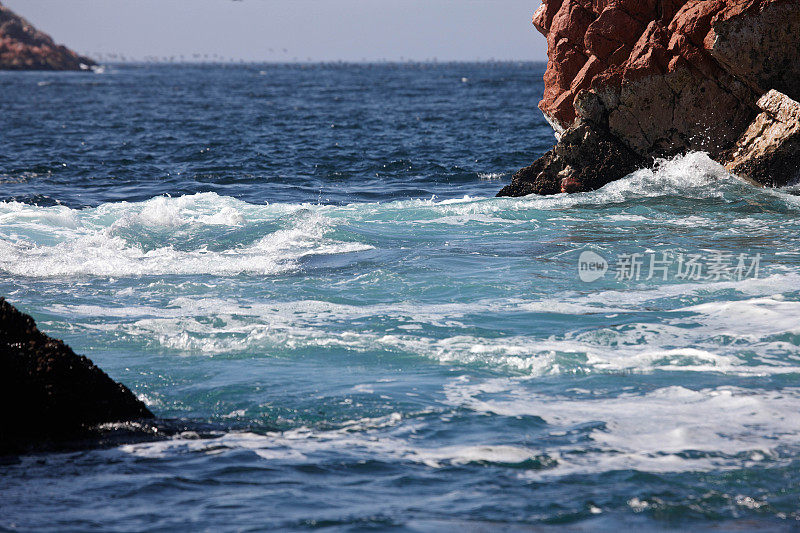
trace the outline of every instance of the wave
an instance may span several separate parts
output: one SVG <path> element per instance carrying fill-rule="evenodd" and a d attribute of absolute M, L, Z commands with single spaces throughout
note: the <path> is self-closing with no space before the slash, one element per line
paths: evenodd
<path fill-rule="evenodd" d="M 201 438 L 190 432 L 166 441 L 122 446 L 110 453 L 150 459 L 169 458 L 185 454 L 208 455 L 249 452 L 273 465 L 322 465 L 333 455 L 339 465 L 360 464 L 369 461 L 417 463 L 433 469 L 469 464 L 516 466 L 525 478 L 540 481 L 568 476 L 627 470 L 656 473 L 723 470 L 779 463 L 800 445 L 800 419 L 795 415 L 800 389 L 787 387 L 779 391 L 758 391 L 732 386 L 707 387 L 695 390 L 679 385 L 664 386 L 648 392 L 625 392 L 612 397 L 597 397 L 589 391 L 574 388 L 554 396 L 533 391 L 524 380 L 509 378 L 480 379 L 463 376 L 444 383 L 444 413 L 434 410 L 404 415 L 398 412 L 378 417 L 367 417 L 338 423 L 331 429 L 303 426 L 284 431 L 258 433 L 233 431 L 216 438 Z M 458 426 L 468 414 L 540 421 L 527 439 L 528 445 L 504 444 L 502 434 L 489 431 L 458 445 L 445 438 L 435 445 L 417 436 L 436 426 L 444 436 L 449 423 Z"/>
<path fill-rule="evenodd" d="M 61 206 L 45 208 L 12 202 L 0 204 L 0 270 L 19 277 L 107 276 L 111 277 L 202 274 L 222 275 L 251 274 L 272 275 L 296 269 L 298 260 L 307 256 L 351 253 L 372 249 L 371 245 L 353 241 L 343 241 L 328 237 L 335 229 L 335 222 L 319 212 L 302 205 L 257 206 L 210 193 L 175 198 L 159 197 L 145 202 L 104 204 L 95 208 L 76 210 Z"/>
<path fill-rule="evenodd" d="M 242 274 L 273 275 L 299 269 L 299 261 L 306 256 L 346 254 L 368 250 L 400 234 L 425 236 L 438 227 L 462 226 L 492 232 L 519 226 L 519 232 L 539 229 L 560 233 L 585 220 L 597 221 L 596 207 L 602 207 L 606 224 L 636 226 L 653 220 L 663 225 L 694 226 L 713 223 L 706 217 L 693 214 L 679 216 L 668 213 L 609 211 L 608 206 L 635 201 L 646 207 L 649 200 L 661 198 L 680 198 L 683 202 L 709 199 L 752 208 L 742 199 L 756 196 L 756 203 L 778 202 L 781 210 L 796 210 L 800 199 L 785 192 L 758 190 L 734 178 L 704 153 L 693 153 L 660 162 L 594 192 L 550 197 L 431 199 L 343 205 L 281 204 L 256 205 L 208 192 L 178 197 L 158 197 L 139 203 L 120 202 L 103 204 L 95 208 L 73 209 L 63 206 L 42 207 L 14 202 L 0 203 L 0 271 L 17 277 L 126 276 L 208 274 L 226 276 Z M 724 219 L 733 234 L 746 233 L 761 222 L 750 215 Z M 365 242 L 363 235 L 372 234 L 377 242 Z"/>
<path fill-rule="evenodd" d="M 789 273 L 758 280 L 662 286 L 647 290 L 607 291 L 590 295 L 560 294 L 545 298 L 486 298 L 464 303 L 428 304 L 410 301 L 354 305 L 320 300 L 259 300 L 184 296 L 169 300 L 162 308 L 138 305 L 120 306 L 54 304 L 47 307 L 50 313 L 70 317 L 74 327 L 111 334 L 115 342 L 144 342 L 176 354 L 214 357 L 258 353 L 281 357 L 324 350 L 342 350 L 353 353 L 398 353 L 446 364 L 468 365 L 532 376 L 581 373 L 659 372 L 712 372 L 738 376 L 800 374 L 800 331 L 795 320 L 800 302 L 777 294 L 792 291 L 799 277 Z M 732 287 L 755 298 L 716 301 L 686 306 L 674 297 L 725 292 Z M 543 319 L 560 324 L 540 333 L 526 325 L 524 333 L 505 327 L 509 320 L 531 325 Z M 664 307 L 664 301 L 672 302 L 660 312 L 656 320 L 641 311 L 643 306 Z M 475 324 L 498 325 L 493 335 L 476 332 Z M 105 324 L 96 324 L 90 319 L 97 316 L 107 317 Z"/>
<path fill-rule="evenodd" d="M 553 472 L 535 473 L 533 477 L 631 469 L 652 472 L 664 472 L 740 468 L 743 464 L 755 466 L 763 461 L 780 459 L 785 449 L 800 446 L 800 419 L 795 414 L 800 395 L 800 388 L 784 388 L 779 391 L 761 391 L 729 386 L 706 388 L 695 390 L 678 385 L 667 386 L 645 393 L 624 393 L 608 398 L 594 398 L 590 391 L 574 390 L 559 397 L 533 393 L 522 381 L 505 378 L 473 382 L 467 377 L 452 381 L 445 389 L 449 404 L 477 412 L 511 417 L 536 416 L 544 419 L 554 437 L 578 430 L 588 431 L 592 446 L 588 451 L 581 445 L 565 444 L 546 451 L 558 465 Z"/>
<path fill-rule="evenodd" d="M 405 461 L 422 464 L 432 468 L 475 463 L 511 465 L 535 462 L 548 463 L 548 458 L 536 450 L 520 446 L 500 445 L 467 445 L 430 448 L 416 446 L 405 438 L 407 420 L 398 412 L 384 416 L 345 421 L 339 428 L 331 430 L 319 430 L 308 427 L 302 427 L 282 432 L 271 432 L 264 434 L 245 432 L 231 432 L 215 438 L 197 438 L 196 434 L 186 433 L 168 441 L 120 446 L 119 450 L 125 454 L 152 459 L 168 457 L 177 453 L 219 453 L 224 450 L 249 450 L 261 459 L 280 464 L 313 464 L 321 461 L 326 454 L 332 451 L 350 454 L 353 462 L 363 462 L 368 459 L 377 460 Z"/>

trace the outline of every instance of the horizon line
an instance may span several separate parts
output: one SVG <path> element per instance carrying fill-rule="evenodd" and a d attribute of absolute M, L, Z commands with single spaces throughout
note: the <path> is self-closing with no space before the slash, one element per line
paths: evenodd
<path fill-rule="evenodd" d="M 118 59 L 106 61 L 91 55 L 80 54 L 98 62 L 98 66 L 133 65 L 162 65 L 166 66 L 221 65 L 335 65 L 432 65 L 467 64 L 547 64 L 547 59 L 439 59 L 435 58 L 419 60 L 387 59 L 337 60 L 320 59 L 264 60 L 226 59 L 220 60 L 194 60 L 190 59 L 172 60 L 164 58 Z"/>

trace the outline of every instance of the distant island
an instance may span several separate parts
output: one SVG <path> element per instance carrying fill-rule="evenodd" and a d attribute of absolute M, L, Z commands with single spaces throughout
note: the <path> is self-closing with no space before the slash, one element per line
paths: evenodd
<path fill-rule="evenodd" d="M 97 64 L 90 58 L 79 55 L 62 45 L 56 44 L 50 36 L 38 30 L 26 20 L 0 3 L 0 70 L 89 70 Z"/>

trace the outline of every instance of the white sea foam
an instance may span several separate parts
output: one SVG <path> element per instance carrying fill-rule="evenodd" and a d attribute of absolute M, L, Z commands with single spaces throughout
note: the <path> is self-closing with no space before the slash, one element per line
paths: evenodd
<path fill-rule="evenodd" d="M 371 249 L 372 245 L 334 240 L 326 236 L 336 227 L 333 220 L 301 206 L 255 206 L 211 193 L 203 193 L 179 198 L 161 197 L 137 204 L 126 203 L 104 204 L 95 209 L 75 210 L 64 207 L 43 208 L 11 202 L 0 205 L 0 270 L 16 276 L 29 277 L 56 277 L 81 275 L 122 277 L 126 276 L 200 274 L 231 275 L 243 273 L 270 275 L 297 268 L 297 260 L 310 255 L 343 254 Z M 203 238 L 204 233 L 220 226 L 241 229 L 242 236 L 251 242 L 232 242 L 228 248 L 218 249 L 216 232 Z M 247 233 L 246 224 L 273 220 L 286 226 L 279 217 L 300 213 L 287 226 L 261 235 Z M 157 239 L 150 243 L 148 234 L 155 230 Z"/>
<path fill-rule="evenodd" d="M 538 416 L 561 435 L 587 424 L 595 426 L 590 431 L 592 445 L 589 451 L 582 445 L 561 445 L 545 451 L 559 462 L 554 471 L 531 475 L 543 476 L 628 469 L 658 472 L 732 468 L 757 463 L 767 457 L 778 457 L 780 447 L 800 446 L 800 389 L 794 388 L 777 391 L 755 391 L 734 387 L 722 387 L 693 390 L 679 386 L 664 387 L 645 394 L 624 393 L 611 398 L 547 396 L 533 392 L 522 381 L 504 378 L 475 383 L 464 377 L 446 386 L 448 403 L 483 413 L 491 413 L 507 416 Z"/>
<path fill-rule="evenodd" d="M 477 223 L 488 224 L 500 224 L 504 225 L 513 224 L 521 224 L 526 222 L 522 220 L 510 220 L 505 218 L 481 214 L 476 214 L 472 213 L 470 214 L 450 215 L 427 220 L 416 220 L 414 224 L 438 224 L 460 226 Z"/>
<path fill-rule="evenodd" d="M 567 332 L 557 336 L 513 335 L 485 337 L 477 336 L 470 329 L 477 316 L 540 312 L 580 316 L 636 313 L 642 304 L 656 299 L 709 289 L 703 284 L 696 288 L 689 284 L 662 286 L 663 290 L 600 294 L 600 306 L 589 295 L 530 302 L 519 298 L 481 300 L 469 303 L 429 304 L 402 302 L 388 304 L 350 305 L 314 300 L 258 302 L 227 299 L 178 297 L 162 309 L 149 306 L 116 308 L 91 305 L 50 305 L 50 311 L 74 317 L 108 316 L 126 319 L 121 322 L 84 326 L 93 329 L 106 329 L 120 335 L 143 340 L 180 353 L 213 355 L 240 352 L 282 353 L 318 348 L 365 352 L 401 352 L 444 363 L 503 367 L 531 375 L 581 371 L 587 372 L 654 371 L 714 372 L 738 375 L 764 375 L 800 372 L 800 347 L 794 341 L 770 336 L 797 332 L 795 320 L 800 304 L 775 297 L 760 297 L 748 300 L 675 308 L 657 322 L 638 322 Z M 787 290 L 796 282 L 792 276 L 777 276 L 747 285 L 749 292 Z M 371 328 L 351 326 L 371 318 L 393 321 L 378 333 Z M 447 328 L 449 335 L 441 337 L 429 328 Z M 619 307 L 603 307 L 603 301 L 616 302 Z"/>
<path fill-rule="evenodd" d="M 532 375 L 576 371 L 597 372 L 673 370 L 741 374 L 796 373 L 795 357 L 800 350 L 793 339 L 768 337 L 797 332 L 790 318 L 800 312 L 799 304 L 772 297 L 800 287 L 800 275 L 774 269 L 770 277 L 750 280 L 632 286 L 622 290 L 563 292 L 548 298 L 492 298 L 460 303 L 430 305 L 412 301 L 351 305 L 312 300 L 268 301 L 194 297 L 175 298 L 166 307 L 50 306 L 52 311 L 71 316 L 104 316 L 122 319 L 103 324 L 88 323 L 82 327 L 111 330 L 117 338 L 135 338 L 179 353 L 211 355 L 246 351 L 283 354 L 297 349 L 332 348 L 362 352 L 402 352 L 444 363 L 504 367 Z M 340 238 L 339 226 L 356 223 L 372 229 L 374 224 L 441 223 L 447 224 L 525 222 L 525 218 L 509 219 L 515 208 L 550 199 L 487 200 L 467 197 L 442 201 L 420 200 L 343 206 L 275 205 L 259 206 L 208 193 L 175 198 L 162 197 L 139 203 L 104 204 L 95 209 L 44 208 L 9 202 L 0 206 L 0 270 L 21 277 L 170 275 L 175 274 L 274 274 L 298 268 L 304 256 L 347 253 L 370 249 L 370 245 Z M 550 313 L 579 317 L 637 313 L 645 306 L 661 309 L 659 323 L 620 321 L 625 325 L 561 331 L 546 337 L 531 335 L 482 336 L 473 330 L 479 317 L 532 313 Z M 684 184 L 678 175 L 699 168 L 708 174 L 696 183 L 699 195 L 714 180 L 727 179 L 700 153 L 666 162 L 632 180 L 652 180 L 652 186 L 641 185 L 646 194 L 666 194 Z M 692 302 L 725 290 L 754 301 L 692 306 L 664 301 Z M 160 287 L 150 285 L 127 292 L 125 301 L 146 298 Z M 391 320 L 383 330 L 351 324 L 374 318 Z M 170 294 L 181 294 L 182 288 L 170 286 Z M 616 188 L 633 193 L 629 183 Z M 446 335 L 432 329 L 448 328 Z"/>
<path fill-rule="evenodd" d="M 725 198 L 725 186 L 744 188 L 750 187 L 727 172 L 724 167 L 702 152 L 693 152 L 669 159 L 659 160 L 653 167 L 641 169 L 622 179 L 613 182 L 595 191 L 578 194 L 560 194 L 546 197 L 531 196 L 494 202 L 506 209 L 539 209 L 546 210 L 587 205 L 607 205 L 637 198 L 648 198 L 670 196 L 694 198 Z"/>
<path fill-rule="evenodd" d="M 130 336 L 149 340 L 154 339 L 163 347 L 188 353 L 209 355 L 258 349 L 289 350 L 318 347 L 337 348 L 358 351 L 401 351 L 448 363 L 475 363 L 509 367 L 522 371 L 542 373 L 552 370 L 554 359 L 553 346 L 559 344 L 523 337 L 488 339 L 465 334 L 442 338 L 427 337 L 423 330 L 424 325 L 457 330 L 467 329 L 466 316 L 509 311 L 604 313 L 609 310 L 588 306 L 565 306 L 555 302 L 550 306 L 542 302 L 484 300 L 468 304 L 421 305 L 412 303 L 382 304 L 356 306 L 317 301 L 300 301 L 261 303 L 248 303 L 212 298 L 196 299 L 181 297 L 170 302 L 166 308 L 141 307 L 110 308 L 88 305 L 66 306 L 58 304 L 49 307 L 51 311 L 75 317 L 104 316 L 137 319 L 127 323 L 88 327 L 112 329 Z M 399 323 L 397 328 L 380 333 L 354 330 L 347 324 L 370 317 L 391 317 Z"/>
<path fill-rule="evenodd" d="M 530 219 L 525 213 L 557 211 L 554 220 L 562 220 L 564 216 L 560 209 L 596 205 L 603 206 L 636 199 L 665 197 L 729 199 L 733 201 L 740 199 L 742 192 L 753 188 L 730 174 L 704 152 L 695 152 L 659 161 L 652 167 L 639 170 L 624 178 L 611 183 L 595 191 L 577 194 L 560 194 L 549 196 L 532 195 L 520 198 L 486 198 L 466 196 L 458 199 L 440 200 L 433 199 L 396 201 L 383 204 L 354 204 L 347 207 L 364 218 L 379 217 L 378 222 L 386 223 L 395 220 L 407 220 L 409 216 L 425 216 L 428 212 L 439 217 L 474 215 L 487 215 L 511 221 L 521 215 L 525 219 Z M 789 203 L 800 203 L 800 199 L 781 192 L 771 192 Z M 697 220 L 692 217 L 682 219 L 659 221 L 664 223 L 691 224 Z M 641 221 L 636 215 L 612 215 L 624 220 Z"/>
<path fill-rule="evenodd" d="M 491 173 L 487 172 L 488 173 L 478 173 L 478 177 L 482 180 L 491 181 L 495 181 L 504 178 L 508 174 L 493 172 L 495 173 Z"/>
<path fill-rule="evenodd" d="M 631 193 L 642 196 L 685 195 L 700 192 L 710 196 L 717 196 L 719 192 L 712 190 L 722 182 L 732 182 L 736 179 L 720 164 L 714 161 L 705 152 L 694 152 L 669 159 L 659 160 L 653 167 L 639 170 L 623 179 L 610 183 L 603 188 L 603 192 L 611 196 L 617 195 L 623 197 Z"/>
<path fill-rule="evenodd" d="M 700 315 L 693 319 L 706 326 L 706 331 L 712 330 L 716 335 L 726 335 L 754 340 L 760 340 L 768 336 L 785 333 L 800 334 L 800 323 L 798 319 L 800 315 L 800 301 L 786 301 L 782 295 L 778 294 L 767 297 L 733 301 L 712 302 L 684 308 L 679 310 L 692 312 Z"/>
<path fill-rule="evenodd" d="M 680 386 L 668 386 L 645 393 L 624 393 L 608 398 L 577 390 L 556 397 L 533 392 L 524 380 L 504 378 L 474 380 L 462 376 L 445 385 L 446 404 L 454 408 L 509 417 L 539 417 L 547 424 L 550 437 L 527 446 L 496 444 L 501 435 L 483 434 L 484 443 L 432 446 L 416 436 L 433 420 L 418 416 L 406 419 L 400 413 L 349 421 L 330 431 L 306 427 L 264 434 L 230 432 L 218 438 L 200 439 L 190 433 L 166 441 L 122 446 L 120 452 L 140 457 L 165 458 L 185 453 L 221 454 L 228 450 L 247 450 L 274 464 L 321 464 L 335 451 L 337 461 L 391 460 L 420 463 L 431 468 L 474 463 L 518 464 L 537 460 L 539 468 L 519 472 L 521 476 L 544 480 L 569 475 L 632 469 L 650 472 L 708 471 L 755 466 L 764 461 L 781 461 L 782 450 L 800 446 L 800 389 L 790 388 L 777 391 L 756 391 L 735 387 L 719 387 L 694 390 Z M 566 436 L 575 433 L 585 434 L 591 442 L 588 448 L 583 438 L 576 442 Z M 446 416 L 436 423 L 447 423 Z"/>
<path fill-rule="evenodd" d="M 494 225 L 525 224 L 528 230 L 564 219 L 563 209 L 588 204 L 604 205 L 635 198 L 675 195 L 708 198 L 726 194 L 718 182 L 745 188 L 703 153 L 693 153 L 658 163 L 653 169 L 644 169 L 592 193 L 506 199 L 465 197 L 445 200 L 412 200 L 342 206 L 317 206 L 294 204 L 255 205 L 210 193 L 202 193 L 174 198 L 160 197 L 138 203 L 121 202 L 102 205 L 94 209 L 74 210 L 61 206 L 45 208 L 12 202 L 0 203 L 0 270 L 19 276 L 52 277 L 76 275 L 125 276 L 180 274 L 205 274 L 228 275 L 242 273 L 273 274 L 296 268 L 296 260 L 308 254 L 346 253 L 368 249 L 368 244 L 338 241 L 325 238 L 339 223 L 384 224 Z M 232 242 L 229 248 L 221 250 L 215 247 L 214 228 L 236 228 L 246 235 L 249 225 L 272 223 L 283 226 L 256 242 Z M 613 220 L 639 222 L 646 219 L 639 214 L 611 214 Z M 661 223 L 695 225 L 703 222 L 695 216 Z M 203 246 L 202 232 L 207 232 L 208 247 Z M 192 248 L 183 247 L 184 242 L 196 243 Z M 541 214 L 554 210 L 552 218 Z M 295 217 L 289 222 L 281 217 Z"/>
<path fill-rule="evenodd" d="M 407 461 L 423 464 L 432 468 L 473 463 L 491 463 L 516 464 L 536 459 L 540 456 L 536 450 L 520 446 L 498 445 L 491 444 L 436 447 L 417 446 L 407 437 L 422 425 L 412 420 L 404 420 L 399 412 L 384 417 L 366 418 L 345 422 L 340 429 L 323 431 L 303 427 L 283 432 L 274 432 L 263 435 L 243 432 L 230 432 L 218 438 L 200 439 L 190 433 L 167 441 L 122 446 L 118 449 L 126 454 L 150 458 L 164 458 L 175 454 L 198 453 L 214 455 L 223 453 L 227 450 L 250 450 L 260 458 L 274 463 L 305 464 L 320 463 L 331 452 L 336 452 L 338 457 L 349 456 L 355 463 L 370 459 Z"/>
<path fill-rule="evenodd" d="M 615 214 L 604 217 L 607 220 L 613 222 L 645 222 L 649 220 L 648 218 L 640 215 L 626 214 Z"/>

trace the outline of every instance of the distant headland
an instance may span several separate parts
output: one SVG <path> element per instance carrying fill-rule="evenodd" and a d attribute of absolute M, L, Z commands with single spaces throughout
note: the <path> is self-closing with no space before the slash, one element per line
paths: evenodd
<path fill-rule="evenodd" d="M 50 36 L 38 30 L 26 20 L 0 3 L 0 70 L 90 70 L 96 63 L 91 59 L 77 54 L 64 46 L 55 43 Z"/>

